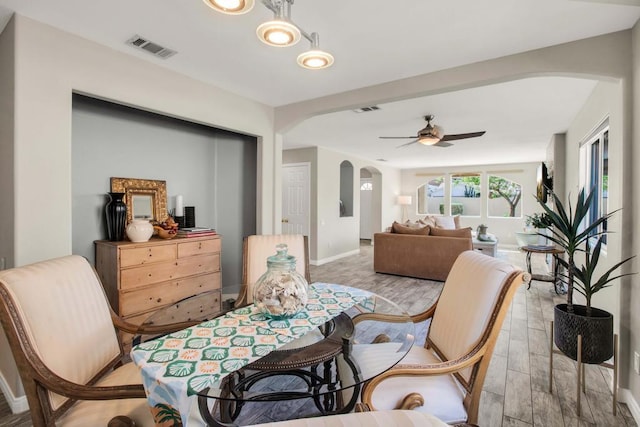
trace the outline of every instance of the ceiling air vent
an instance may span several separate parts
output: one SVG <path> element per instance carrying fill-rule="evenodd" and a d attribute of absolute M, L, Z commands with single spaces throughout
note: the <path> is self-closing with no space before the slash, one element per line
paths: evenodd
<path fill-rule="evenodd" d="M 177 53 L 176 51 L 166 48 L 150 41 L 149 40 L 138 35 L 135 35 L 126 42 L 127 44 L 145 51 L 163 59 L 167 59 Z"/>
<path fill-rule="evenodd" d="M 375 106 L 370 106 L 358 108 L 353 110 L 354 112 L 359 113 L 374 111 L 381 109 L 380 108 L 380 107 L 373 105 Z"/>

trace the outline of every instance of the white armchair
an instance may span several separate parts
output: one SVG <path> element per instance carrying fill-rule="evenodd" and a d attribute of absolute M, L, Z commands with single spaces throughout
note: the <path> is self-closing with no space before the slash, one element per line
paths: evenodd
<path fill-rule="evenodd" d="M 300 419 L 262 424 L 247 427 L 354 427 L 358 426 L 377 427 L 449 427 L 445 423 L 433 416 L 428 414 L 405 410 L 393 410 L 391 411 L 361 412 L 339 415 L 311 418 Z"/>
<path fill-rule="evenodd" d="M 122 320 L 111 310 L 98 276 L 87 260 L 79 256 L 67 256 L 21 267 L 0 271 L 0 319 L 16 361 L 35 427 L 50 426 L 106 426 L 114 416 L 125 416 L 135 421 L 137 427 L 155 426 L 138 370 L 132 363 L 122 364 L 123 349 L 113 326 L 131 333 L 139 332 L 139 328 Z M 186 325 L 182 324 L 163 331 L 182 329 Z M 159 332 L 161 328 L 155 327 L 147 332 Z"/>
<path fill-rule="evenodd" d="M 432 414 L 450 424 L 466 422 L 477 424 L 479 400 L 486 373 L 501 326 L 515 292 L 524 281 L 525 273 L 504 261 L 472 251 L 466 251 L 457 258 L 445 283 L 438 301 L 426 311 L 414 316 L 416 322 L 432 318 L 425 346 L 414 346 L 400 364 L 364 385 L 361 401 L 373 410 L 410 409 Z M 367 370 L 366 361 L 360 369 Z M 369 345 L 372 352 L 375 345 Z"/>

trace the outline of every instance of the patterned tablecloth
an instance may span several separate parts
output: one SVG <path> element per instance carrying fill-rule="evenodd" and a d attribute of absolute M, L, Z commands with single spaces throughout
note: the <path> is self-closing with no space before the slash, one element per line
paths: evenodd
<path fill-rule="evenodd" d="M 349 308 L 368 299 L 373 294 L 363 290 L 334 284 L 314 283 L 309 286 L 309 298 L 304 310 L 291 319 L 273 320 L 258 312 L 254 304 L 197 325 L 133 347 L 131 356 L 135 364 L 140 368 L 149 403 L 157 423 L 161 420 L 180 420 L 185 426 L 193 401 L 199 392 L 207 388 L 216 389 L 225 376 L 268 354 L 287 343 L 299 338 L 314 328 L 325 323 Z"/>

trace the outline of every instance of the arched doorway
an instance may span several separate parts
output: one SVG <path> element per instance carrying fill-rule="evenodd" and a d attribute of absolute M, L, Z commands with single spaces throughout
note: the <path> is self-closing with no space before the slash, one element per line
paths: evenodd
<path fill-rule="evenodd" d="M 372 242 L 374 233 L 381 231 L 381 175 L 380 171 L 373 167 L 369 167 L 360 168 L 360 240 L 368 241 Z"/>

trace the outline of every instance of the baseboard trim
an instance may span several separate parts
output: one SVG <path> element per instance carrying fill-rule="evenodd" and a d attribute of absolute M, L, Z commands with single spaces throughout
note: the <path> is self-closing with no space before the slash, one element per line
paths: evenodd
<path fill-rule="evenodd" d="M 28 402 L 27 401 L 26 396 L 15 397 L 2 373 L 0 371 L 0 390 L 3 394 L 13 414 L 21 413 L 29 410 Z"/>
<path fill-rule="evenodd" d="M 358 249 L 351 251 L 340 254 L 330 257 L 319 260 L 310 260 L 310 264 L 315 266 L 319 266 L 333 261 L 353 255 L 356 255 L 360 253 L 360 252 L 361 251 Z"/>
<path fill-rule="evenodd" d="M 640 424 L 640 406 L 633 396 L 630 390 L 628 389 L 619 388 L 618 394 L 619 398 L 619 401 L 625 403 L 628 407 L 635 421 Z"/>

